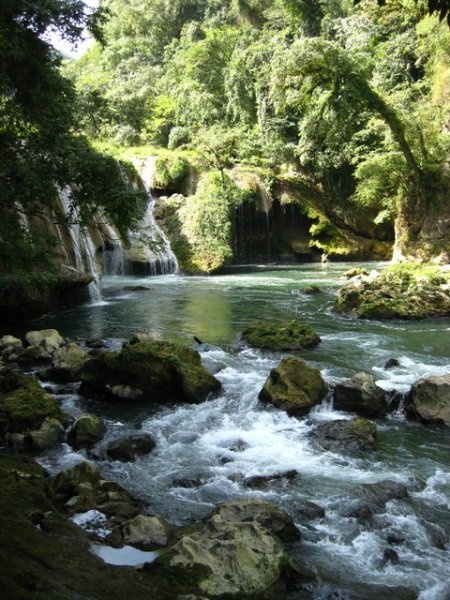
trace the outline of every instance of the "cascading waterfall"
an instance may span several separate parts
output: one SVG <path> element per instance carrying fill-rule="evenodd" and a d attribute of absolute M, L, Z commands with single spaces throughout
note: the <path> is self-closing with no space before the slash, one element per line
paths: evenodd
<path fill-rule="evenodd" d="M 131 244 L 139 248 L 140 253 L 145 259 L 147 266 L 147 271 L 149 275 L 171 274 L 178 272 L 178 264 L 177 259 L 171 248 L 168 238 L 157 224 L 154 215 L 154 211 L 155 201 L 151 193 L 156 157 L 148 157 L 142 162 L 136 164 L 143 183 L 148 194 L 148 204 L 146 212 L 138 230 L 130 235 Z"/>
<path fill-rule="evenodd" d="M 103 219 L 102 224 L 102 229 L 106 238 L 107 245 L 102 255 L 103 257 L 103 265 L 104 273 L 111 275 L 121 275 L 125 274 L 125 265 L 122 242 L 120 237 L 106 219 Z"/>
<path fill-rule="evenodd" d="M 79 222 L 75 222 L 78 214 L 71 204 L 69 187 L 65 187 L 57 192 L 59 197 L 64 214 L 68 218 L 67 231 L 71 241 L 74 261 L 76 268 L 82 271 L 86 271 L 92 275 L 93 280 L 88 286 L 91 302 L 96 303 L 102 300 L 100 285 L 100 276 L 96 262 L 96 249 L 87 229 L 81 226 Z"/>

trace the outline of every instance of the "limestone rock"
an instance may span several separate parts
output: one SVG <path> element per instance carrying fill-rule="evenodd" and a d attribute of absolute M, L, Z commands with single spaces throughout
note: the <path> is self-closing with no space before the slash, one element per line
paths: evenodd
<path fill-rule="evenodd" d="M 284 550 L 281 543 L 256 522 L 249 523 L 228 522 L 219 515 L 213 515 L 200 530 L 183 536 L 171 549 L 166 559 L 171 569 L 181 568 L 185 572 L 201 572 L 204 576 L 199 576 L 198 591 L 211 599 L 220 597 L 237 595 L 246 596 L 262 596 L 280 579 L 282 572 Z"/>
<path fill-rule="evenodd" d="M 276 506 L 257 498 L 239 498 L 219 504 L 212 514 L 219 515 L 224 521 L 240 523 L 253 523 L 255 522 L 286 544 L 295 542 L 300 539 L 300 535 L 292 519 L 286 511 Z"/>
<path fill-rule="evenodd" d="M 41 346 L 50 353 L 52 353 L 64 343 L 64 340 L 57 330 L 53 329 L 44 329 L 46 330 L 35 331 L 31 331 L 25 334 L 25 338 L 28 345 L 33 346 Z"/>
<path fill-rule="evenodd" d="M 427 423 L 444 425 L 450 428 L 450 374 L 423 378 L 416 382 L 412 387 L 410 396 L 415 411 L 421 420 Z"/>
<path fill-rule="evenodd" d="M 242 332 L 242 336 L 245 341 L 252 346 L 259 348 L 270 350 L 280 350 L 284 351 L 293 350 L 298 350 L 304 348 L 311 348 L 319 344 L 320 338 L 312 329 L 309 325 L 294 320 L 290 320 L 279 323 L 260 321 L 253 322 Z"/>
<path fill-rule="evenodd" d="M 105 423 L 98 416 L 91 414 L 84 414 L 77 419 L 68 433 L 67 438 L 70 445 L 77 449 L 92 446 L 101 439 L 106 431 Z"/>
<path fill-rule="evenodd" d="M 0 350 L 3 350 L 8 347 L 19 348 L 23 348 L 23 344 L 21 340 L 13 336 L 9 335 L 5 335 L 0 338 Z"/>
<path fill-rule="evenodd" d="M 322 447 L 326 450 L 335 451 L 373 450 L 375 446 L 377 433 L 375 425 L 370 421 L 364 418 L 356 418 L 348 420 L 338 420 L 318 425 L 311 433 L 311 437 Z"/>
<path fill-rule="evenodd" d="M 376 385 L 374 376 L 365 372 L 360 372 L 342 383 L 336 385 L 334 392 L 334 409 L 353 412 L 366 417 L 381 417 L 385 415 L 388 409 L 385 399 L 385 392 Z"/>
<path fill-rule="evenodd" d="M 126 385 L 143 393 L 135 398 L 141 401 L 160 402 L 167 400 L 197 403 L 206 400 L 209 393 L 220 389 L 221 383 L 207 371 L 201 363 L 200 355 L 196 351 L 178 344 L 154 340 L 124 345 L 121 352 L 107 352 L 87 362 L 81 372 L 82 385 L 80 389 L 81 393 L 98 397 L 122 399 Z"/>
<path fill-rule="evenodd" d="M 140 514 L 131 520 L 124 523 L 121 527 L 122 538 L 124 543 L 138 548 L 145 551 L 167 546 L 172 527 L 161 517 L 155 516 L 149 516 Z"/>
<path fill-rule="evenodd" d="M 260 401 L 270 402 L 290 415 L 301 416 L 306 414 L 311 408 L 325 397 L 326 387 L 319 370 L 308 366 L 303 360 L 295 358 L 284 358 L 278 366 L 272 370 L 259 395 Z"/>
<path fill-rule="evenodd" d="M 89 358 L 86 352 L 77 343 L 70 343 L 69 345 L 56 349 L 53 355 L 52 364 L 50 372 L 50 376 L 56 380 L 65 382 L 70 381 L 77 381 L 79 378 L 81 370 L 84 364 Z"/>

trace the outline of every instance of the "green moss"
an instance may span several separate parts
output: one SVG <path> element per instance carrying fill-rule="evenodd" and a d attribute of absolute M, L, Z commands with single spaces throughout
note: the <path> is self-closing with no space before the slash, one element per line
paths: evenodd
<path fill-rule="evenodd" d="M 0 431 L 4 432 L 8 431 L 12 433 L 28 431 L 34 429 L 38 429 L 44 420 L 48 417 L 59 419 L 63 417 L 55 398 L 49 394 L 30 376 L 21 376 L 16 378 L 16 389 L 10 391 L 0 396 Z"/>
<path fill-rule="evenodd" d="M 315 347 L 320 341 L 320 337 L 312 330 L 311 326 L 292 320 L 279 323 L 274 323 L 261 321 L 253 322 L 242 332 L 242 336 L 245 341 L 251 345 L 259 348 L 271 350 L 294 350 Z"/>

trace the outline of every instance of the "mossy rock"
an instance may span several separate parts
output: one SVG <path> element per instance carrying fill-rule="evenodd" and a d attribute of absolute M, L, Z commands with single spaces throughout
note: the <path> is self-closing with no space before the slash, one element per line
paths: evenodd
<path fill-rule="evenodd" d="M 301 323 L 295 320 L 288 320 L 280 323 L 275 323 L 263 321 L 257 321 L 252 323 L 242 332 L 242 336 L 245 341 L 252 346 L 263 349 L 272 350 L 290 351 L 314 347 L 320 343 L 320 338 L 312 329 L 310 325 Z"/>
<path fill-rule="evenodd" d="M 353 314 L 360 318 L 369 319 L 422 319 L 428 317 L 446 316 L 450 315 L 450 278 L 448 272 L 435 266 L 407 263 L 390 267 L 377 276 L 364 279 L 359 278 L 354 282 L 347 285 L 339 290 L 334 306 L 334 311 L 346 314 Z"/>
<path fill-rule="evenodd" d="M 38 430 L 47 417 L 62 420 L 63 416 L 56 399 L 42 388 L 38 382 L 31 376 L 20 374 L 9 370 L 0 376 L 0 433 L 10 433 L 27 432 L 31 430 Z"/>
<path fill-rule="evenodd" d="M 272 370 L 259 395 L 259 399 L 264 402 L 269 402 L 293 416 L 302 416 L 308 413 L 310 409 L 324 398 L 326 393 L 326 386 L 319 370 L 308 366 L 303 360 L 295 358 L 284 358 L 278 366 Z"/>
<path fill-rule="evenodd" d="M 412 386 L 410 396 L 413 408 L 419 419 L 426 423 L 443 425 L 450 428 L 450 374 L 439 376 L 434 376 L 420 379 Z"/>
<path fill-rule="evenodd" d="M 374 424 L 370 420 L 360 417 L 347 420 L 337 420 L 319 425 L 311 432 L 311 436 L 320 446 L 326 450 L 339 452 L 344 451 L 349 451 L 374 450 L 377 436 L 377 430 Z"/>
<path fill-rule="evenodd" d="M 131 386 L 143 393 L 138 397 L 140 401 L 158 402 L 167 400 L 197 403 L 205 400 L 210 392 L 220 389 L 221 383 L 202 366 L 199 353 L 190 348 L 167 342 L 154 340 L 125 345 L 121 352 L 109 352 L 85 363 L 81 373 L 82 384 L 81 393 L 104 397 L 120 398 L 124 385 Z M 118 395 L 114 391 L 117 386 Z"/>

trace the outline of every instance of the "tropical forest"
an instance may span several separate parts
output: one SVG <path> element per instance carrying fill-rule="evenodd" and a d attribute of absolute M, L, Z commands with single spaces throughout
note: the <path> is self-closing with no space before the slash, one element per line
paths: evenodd
<path fill-rule="evenodd" d="M 450 4 L 448 0 L 0 0 L 0 597 L 14 600 L 450 600 Z"/>

